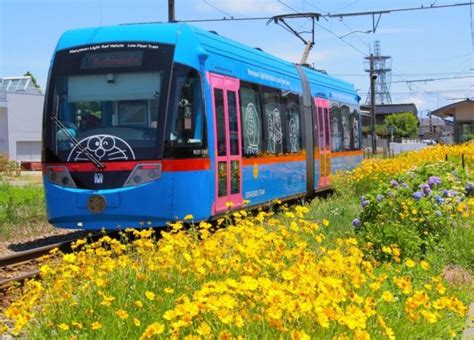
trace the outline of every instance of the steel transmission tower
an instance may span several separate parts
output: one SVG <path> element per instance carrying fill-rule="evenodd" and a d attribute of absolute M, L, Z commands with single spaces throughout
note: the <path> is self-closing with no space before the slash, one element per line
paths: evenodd
<path fill-rule="evenodd" d="M 373 58 L 373 72 L 377 77 L 375 87 L 375 104 L 391 104 L 392 102 L 390 91 L 391 76 L 392 66 L 392 58 L 389 56 L 381 56 L 381 46 L 380 41 L 374 41 L 374 54 L 369 57 L 365 57 L 365 71 L 370 73 L 371 58 Z M 370 89 L 367 95 L 366 104 L 371 103 L 371 94 Z"/>

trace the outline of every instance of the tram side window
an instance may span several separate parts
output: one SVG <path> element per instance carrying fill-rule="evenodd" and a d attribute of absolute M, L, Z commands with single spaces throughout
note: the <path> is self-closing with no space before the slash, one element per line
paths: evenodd
<path fill-rule="evenodd" d="M 264 118 L 264 128 L 266 144 L 266 152 L 273 154 L 283 154 L 284 136 L 284 127 L 285 125 L 283 121 L 285 117 L 281 112 L 281 92 L 275 89 L 265 88 L 263 93 L 265 113 Z"/>
<path fill-rule="evenodd" d="M 197 71 L 184 65 L 175 64 L 174 69 L 172 86 L 170 98 L 169 125 L 168 131 L 166 134 L 166 146 L 172 148 L 172 154 L 177 157 L 184 156 L 188 157 L 190 156 L 203 155 L 206 147 L 205 122 L 204 118 L 203 101 L 200 78 Z"/>
<path fill-rule="evenodd" d="M 350 124 L 350 110 L 348 106 L 344 105 L 341 108 L 341 117 L 343 136 L 343 149 L 346 150 L 351 150 L 351 129 L 352 131 Z"/>
<path fill-rule="evenodd" d="M 352 134 L 351 132 L 352 140 L 352 149 L 356 150 L 361 148 L 360 147 L 360 140 L 359 113 L 357 109 L 353 107 L 351 115 L 351 128 Z"/>
<path fill-rule="evenodd" d="M 331 124 L 330 122 L 331 130 L 331 137 L 332 143 L 331 148 L 333 152 L 341 151 L 343 146 L 343 137 L 341 117 L 341 109 L 337 104 L 333 103 L 330 108 L 330 114 Z"/>
<path fill-rule="evenodd" d="M 297 153 L 302 150 L 301 135 L 300 112 L 299 99 L 298 95 L 291 93 L 283 93 L 282 100 L 282 106 L 286 115 L 286 153 Z"/>
<path fill-rule="evenodd" d="M 242 139 L 243 155 L 248 156 L 252 156 L 260 154 L 262 151 L 262 142 L 263 138 L 262 129 L 262 113 L 259 89 L 257 85 L 242 82 L 240 90 L 241 115 L 242 119 Z"/>

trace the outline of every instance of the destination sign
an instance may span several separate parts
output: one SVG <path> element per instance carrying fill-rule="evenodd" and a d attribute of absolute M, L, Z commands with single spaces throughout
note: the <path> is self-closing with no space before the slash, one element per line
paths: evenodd
<path fill-rule="evenodd" d="M 117 51 L 113 52 L 89 53 L 86 53 L 82 59 L 80 68 L 83 70 L 91 69 L 110 68 L 132 67 L 141 66 L 143 58 L 143 51 Z"/>

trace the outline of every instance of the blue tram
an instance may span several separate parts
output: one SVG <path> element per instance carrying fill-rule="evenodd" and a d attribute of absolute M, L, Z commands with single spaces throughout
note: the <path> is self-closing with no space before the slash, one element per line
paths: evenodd
<path fill-rule="evenodd" d="M 329 175 L 337 170 L 352 168 L 362 160 L 359 98 L 352 85 L 316 70 L 284 61 L 261 51 L 187 24 L 136 24 L 74 30 L 64 33 L 57 44 L 50 68 L 44 111 L 42 161 L 49 223 L 58 227 L 91 229 L 160 226 L 191 213 L 196 221 L 206 220 L 224 213 L 231 202 L 233 207 L 256 206 L 275 200 L 310 195 L 331 185 Z"/>

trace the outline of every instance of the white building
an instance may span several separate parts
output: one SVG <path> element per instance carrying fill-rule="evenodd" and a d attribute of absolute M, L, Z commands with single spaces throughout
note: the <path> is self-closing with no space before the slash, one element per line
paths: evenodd
<path fill-rule="evenodd" d="M 0 78 L 0 154 L 6 154 L 10 160 L 33 162 L 41 162 L 41 142 L 42 116 L 44 97 L 40 90 L 33 85 L 31 77 L 26 76 L 24 77 L 10 77 Z"/>

